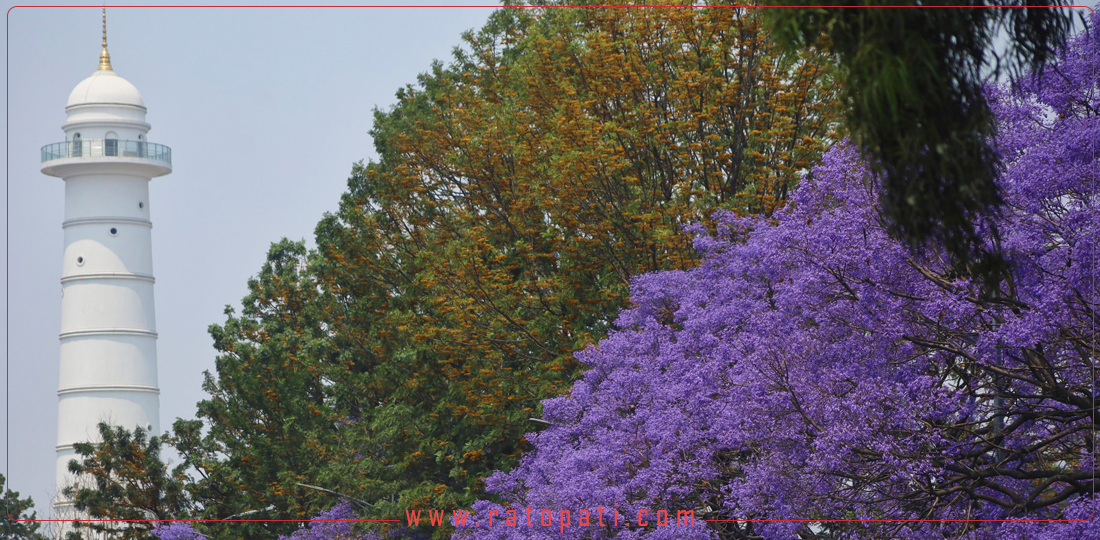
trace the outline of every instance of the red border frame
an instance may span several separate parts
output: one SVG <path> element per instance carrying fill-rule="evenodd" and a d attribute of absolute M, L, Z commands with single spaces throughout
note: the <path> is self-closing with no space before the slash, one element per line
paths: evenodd
<path fill-rule="evenodd" d="M 7 9 L 5 25 L 5 219 L 5 382 L 5 469 L 7 485 L 11 482 L 9 463 L 10 423 L 10 391 L 8 347 L 10 313 L 9 308 L 10 288 L 8 267 L 9 262 L 10 212 L 10 132 L 9 119 L 10 97 L 8 66 L 10 62 L 10 12 L 17 8 L 81 8 L 101 6 L 17 5 Z M 101 7 L 230 8 L 491 8 L 497 9 L 596 8 L 693 8 L 705 6 L 664 5 L 634 6 L 622 5 L 530 6 L 478 5 L 304 5 L 145 5 L 105 6 Z M 1094 464 L 1092 514 L 1088 519 L 1073 520 L 1065 519 L 1002 519 L 994 520 L 972 519 L 765 519 L 729 520 L 699 520 L 706 522 L 884 522 L 897 523 L 920 522 L 1088 522 L 1096 518 L 1096 448 L 1094 443 L 1092 457 Z M 398 519 L 368 520 L 351 520 L 228 519 L 224 520 L 79 520 L 90 522 L 307 522 L 402 522 Z M 1092 249 L 1091 302 L 1096 305 L 1096 174 L 1097 159 L 1093 159 L 1091 192 L 1092 208 L 1091 235 Z M 775 8 L 808 7 L 842 8 L 953 7 L 1020 8 L 1024 6 L 972 6 L 950 5 L 902 6 L 795 6 L 779 5 L 773 6 L 730 5 L 710 7 L 744 8 Z M 1096 440 L 1096 313 L 1093 309 L 1092 326 L 1093 436 Z M 1093 23 L 1092 79 L 1096 80 L 1096 53 L 1097 13 L 1090 6 L 1027 6 L 1030 7 L 1060 7 L 1089 9 Z M 16 520 L 10 516 L 8 505 L 10 489 L 4 489 L 5 513 L 8 520 L 24 522 L 68 522 L 76 520 L 47 519 L 30 519 Z M 1097 152 L 1096 132 L 1097 114 L 1092 117 L 1092 144 L 1094 158 Z M 1093 109 L 1097 110 L 1097 95 L 1093 93 Z"/>

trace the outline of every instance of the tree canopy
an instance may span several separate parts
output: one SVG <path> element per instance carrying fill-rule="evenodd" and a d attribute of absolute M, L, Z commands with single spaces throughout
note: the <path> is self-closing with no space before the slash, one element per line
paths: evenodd
<path fill-rule="evenodd" d="M 890 233 L 915 248 L 944 249 L 957 273 L 982 277 L 989 292 L 997 289 L 1007 267 L 997 245 L 986 242 L 987 232 L 975 226 L 976 219 L 999 209 L 1002 198 L 996 178 L 1003 164 L 991 141 L 996 127 L 983 89 L 990 80 L 1001 74 L 1020 79 L 1025 72 L 1040 73 L 1063 48 L 1073 25 L 1073 15 L 1065 2 L 990 2 L 980 0 L 940 8 L 917 2 L 769 2 L 788 7 L 767 9 L 769 27 L 776 40 L 792 48 L 813 43 L 835 54 L 842 69 L 838 78 L 848 131 L 883 186 L 878 193 Z M 998 33 L 1007 37 L 1008 50 L 997 50 Z"/>
<path fill-rule="evenodd" d="M 37 513 L 33 510 L 34 504 L 31 498 L 21 499 L 18 492 L 8 489 L 6 478 L 0 473 L 0 485 L 4 490 L 6 510 L 5 515 L 0 525 L 0 539 L 7 540 L 45 540 L 46 537 L 39 532 L 41 524 L 35 521 L 23 521 L 25 520 L 37 520 Z"/>
<path fill-rule="evenodd" d="M 62 489 L 62 493 L 88 521 L 74 521 L 74 530 L 67 533 L 66 540 L 107 537 L 120 540 L 134 540 L 145 539 L 157 520 L 172 519 L 185 516 L 189 506 L 189 500 L 180 482 L 182 478 L 169 475 L 167 466 L 161 459 L 162 438 L 150 437 L 140 426 L 131 431 L 101 422 L 98 426 L 100 437 L 98 442 L 82 442 L 74 445 L 78 459 L 71 460 L 67 467 L 77 481 Z"/>
<path fill-rule="evenodd" d="M 320 220 L 315 251 L 288 240 L 274 245 L 241 310 L 210 330 L 220 355 L 204 386 L 210 397 L 199 404 L 199 420 L 177 422 L 172 440 L 198 479 L 187 486 L 203 517 L 221 519 L 246 512 L 254 518 L 306 519 L 345 496 L 363 502 L 369 516 L 393 516 L 407 509 L 463 507 L 484 495 L 482 479 L 496 469 L 510 468 L 528 446 L 523 434 L 536 425 L 541 401 L 565 391 L 580 373 L 572 352 L 605 336 L 617 311 L 627 305 L 629 279 L 639 273 L 693 267 L 699 260 L 683 227 L 709 218 L 715 209 L 770 217 L 836 134 L 829 63 L 817 50 L 786 54 L 767 41 L 760 17 L 750 9 L 685 5 L 654 9 L 505 9 L 495 12 L 482 29 L 467 34 L 450 64 L 437 64 L 398 94 L 398 105 L 375 113 L 373 130 L 378 161 L 355 166 L 338 211 Z M 252 523 L 236 528 L 258 537 L 288 533 L 296 524 Z"/>
<path fill-rule="evenodd" d="M 915 250 L 889 203 L 892 170 L 854 121 L 855 141 L 835 140 L 831 70 L 816 48 L 797 55 L 772 47 L 755 12 L 728 8 L 501 10 L 454 55 L 399 92 L 400 104 L 375 116 L 376 162 L 356 165 L 339 210 L 317 225 L 317 250 L 289 240 L 274 244 L 240 311 L 210 330 L 220 354 L 197 421 L 177 421 L 171 441 L 198 476 L 184 486 L 201 517 L 396 517 L 408 511 L 474 506 L 479 516 L 529 506 L 557 514 L 615 504 L 620 513 L 692 510 L 694 526 L 575 527 L 553 532 L 555 537 L 641 539 L 855 538 L 1097 539 L 1086 519 L 1095 490 L 1092 253 L 1094 80 L 1091 32 L 1010 85 L 986 85 L 953 113 L 982 112 L 991 125 L 965 134 L 966 145 L 991 159 L 990 200 L 962 184 L 944 187 L 977 197 L 945 211 L 965 214 L 967 230 L 952 238 L 942 217 L 929 217 L 923 249 Z M 206 526 L 212 539 L 377 537 L 349 525 L 315 521 L 304 527 L 276 522 Z M 788 29 L 818 28 L 843 61 L 860 19 L 844 10 L 809 16 Z M 877 59 L 898 68 L 875 76 L 908 78 L 898 61 L 916 49 L 931 55 L 959 36 L 929 33 L 918 19 L 916 41 Z M 471 526 L 453 531 L 455 539 L 506 540 L 547 537 L 543 528 Z M 959 269 L 962 251 L 1001 257 L 995 288 L 977 266 Z M 876 33 L 912 22 L 908 11 L 862 21 Z M 191 526 L 168 526 L 155 531 L 161 539 L 203 539 Z M 981 66 L 981 56 L 913 69 Z M 400 535 L 449 537 L 452 530 L 423 528 Z M 996 522 L 1018 518 L 1071 520 L 1063 523 Z M 912 140 L 899 147 L 931 154 Z"/>
<path fill-rule="evenodd" d="M 1096 469 L 1092 436 L 1096 427 L 1092 349 L 1095 312 L 1093 252 L 1094 88 L 1092 33 L 1081 35 L 1053 68 L 1017 87 L 990 87 L 987 94 L 1001 136 L 989 142 L 1007 166 L 996 180 L 1005 200 L 1002 212 L 982 215 L 977 225 L 988 245 L 995 227 L 1010 269 L 1002 295 L 984 296 L 982 282 L 955 275 L 944 251 L 916 255 L 891 236 L 876 203 L 881 187 L 853 144 L 833 147 L 771 220 L 719 212 L 716 233 L 697 227 L 696 245 L 705 255 L 700 267 L 639 275 L 632 285 L 633 307 L 623 312 L 609 337 L 579 354 L 588 370 L 566 395 L 544 402 L 547 429 L 531 437 L 534 448 L 514 470 L 497 472 L 487 483 L 495 499 L 475 504 L 482 526 L 463 529 L 454 538 L 508 540 L 545 537 L 542 527 L 484 527 L 488 511 L 533 508 L 572 512 L 574 526 L 554 538 L 692 539 L 867 538 L 1065 539 L 1100 538 L 1091 517 Z M 615 502 L 623 516 L 660 509 L 695 511 L 696 527 L 577 527 L 576 514 Z M 1070 520 L 1061 522 L 983 520 Z"/>

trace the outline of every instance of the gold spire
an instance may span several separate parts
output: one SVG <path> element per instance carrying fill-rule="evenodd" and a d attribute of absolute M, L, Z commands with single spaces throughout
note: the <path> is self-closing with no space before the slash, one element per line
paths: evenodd
<path fill-rule="evenodd" d="M 112 68 L 107 47 L 106 7 L 103 7 L 103 14 L 102 18 L 103 24 L 102 45 L 102 49 L 100 56 L 99 70 L 112 71 Z"/>

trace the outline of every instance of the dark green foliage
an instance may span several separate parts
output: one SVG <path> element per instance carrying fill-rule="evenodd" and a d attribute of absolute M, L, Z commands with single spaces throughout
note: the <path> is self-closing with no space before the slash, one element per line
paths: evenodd
<path fill-rule="evenodd" d="M 243 309 L 239 315 L 226 308 L 227 322 L 209 328 L 219 355 L 216 361 L 217 378 L 208 372 L 203 387 L 210 397 L 197 405 L 200 420 L 175 422 L 172 443 L 185 459 L 182 466 L 194 471 L 199 480 L 189 487 L 194 499 L 202 503 L 203 519 L 224 519 L 245 514 L 251 519 L 307 519 L 334 502 L 331 496 L 301 486 L 318 484 L 332 458 L 331 450 L 337 425 L 332 403 L 333 388 L 320 369 L 333 355 L 318 305 L 317 288 L 307 271 L 305 244 L 286 240 L 273 244 L 260 274 L 249 282 L 250 294 L 242 300 Z M 256 523 L 209 524 L 213 539 L 229 533 L 265 539 L 297 528 L 297 523 Z"/>
<path fill-rule="evenodd" d="M 0 540 L 46 540 L 46 537 L 38 532 L 41 526 L 39 522 L 21 520 L 37 520 L 37 515 L 33 508 L 34 504 L 31 498 L 21 499 L 18 492 L 7 490 L 6 478 L 0 473 L 0 485 L 4 488 L 6 495 L 6 511 L 4 519 L 0 523 Z"/>
<path fill-rule="evenodd" d="M 891 233 L 914 247 L 942 246 L 958 272 L 983 277 L 990 288 L 996 288 L 1005 269 L 996 244 L 983 241 L 983 236 L 997 238 L 996 231 L 983 231 L 976 217 L 996 211 L 1002 199 L 993 179 L 1001 166 L 989 143 L 993 130 L 990 111 L 981 90 L 991 76 L 1004 73 L 1017 78 L 1028 69 L 1040 72 L 1064 46 L 1073 18 L 1066 8 L 1021 6 L 1066 6 L 1066 1 L 1034 2 L 1014 0 L 1002 3 L 984 2 L 960 2 L 974 7 L 929 8 L 913 2 L 901 7 L 885 7 L 883 2 L 804 2 L 818 7 L 768 9 L 770 27 L 776 40 L 793 47 L 820 43 L 835 54 L 844 69 L 840 79 L 850 134 L 874 166 L 883 184 L 881 203 Z M 998 54 L 994 46 L 999 31 L 1007 31 L 1011 48 Z M 803 2 L 774 2 L 775 5 L 797 5 Z M 869 7 L 826 7 L 860 5 Z"/>
<path fill-rule="evenodd" d="M 102 443 L 83 442 L 74 445 L 76 452 L 82 459 L 69 461 L 69 470 L 76 478 L 76 482 L 62 490 L 63 495 L 73 501 L 77 509 L 93 520 L 143 520 L 122 522 L 76 522 L 76 530 L 68 535 L 79 539 L 81 530 L 92 530 L 94 535 L 109 532 L 112 539 L 125 540 L 145 539 L 155 524 L 153 520 L 178 518 L 187 514 L 190 504 L 181 479 L 169 475 L 167 467 L 160 459 L 162 437 L 148 437 L 144 429 L 136 428 L 132 433 L 121 427 L 100 423 L 98 427 Z"/>

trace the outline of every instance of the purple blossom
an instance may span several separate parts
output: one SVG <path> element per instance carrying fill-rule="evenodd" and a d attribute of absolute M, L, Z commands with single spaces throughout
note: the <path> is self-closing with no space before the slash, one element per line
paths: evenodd
<path fill-rule="evenodd" d="M 330 509 L 322 512 L 310 520 L 308 525 L 286 536 L 280 536 L 278 540 L 382 540 L 373 532 L 360 533 L 355 531 L 355 520 L 361 519 L 355 511 L 351 503 L 342 502 Z"/>
<path fill-rule="evenodd" d="M 935 248 L 916 254 L 888 236 L 877 209 L 878 189 L 855 149 L 844 143 L 832 148 L 801 184 L 773 223 L 718 213 L 719 235 L 695 231 L 704 262 L 693 270 L 640 275 L 632 282 L 633 307 L 622 313 L 610 337 L 576 355 L 589 368 L 567 395 L 545 401 L 543 417 L 553 426 L 527 436 L 534 448 L 513 472 L 496 472 L 485 484 L 500 502 L 480 501 L 474 507 L 478 519 L 528 507 L 572 512 L 615 504 L 627 516 L 646 509 L 693 510 L 698 519 L 752 520 L 809 519 L 817 522 L 719 522 L 693 527 L 572 527 L 466 527 L 454 538 L 489 540 L 560 538 L 636 539 L 750 537 L 785 539 L 816 533 L 849 538 L 1097 539 L 1095 522 L 885 522 L 872 520 L 953 520 L 1088 519 L 1091 514 L 1092 363 L 1092 172 L 1093 166 L 1091 36 L 1075 38 L 1057 66 L 1015 88 L 990 88 L 989 95 L 998 124 L 997 148 L 1005 167 L 998 181 L 1006 203 L 997 216 L 983 216 L 978 225 L 1004 252 L 1013 269 L 999 296 L 989 297 L 977 285 L 954 274 Z"/>
<path fill-rule="evenodd" d="M 355 520 L 360 519 L 350 503 L 343 502 L 330 509 L 322 512 L 310 520 L 308 525 L 286 536 L 280 536 L 278 540 L 382 540 L 389 537 L 380 536 L 373 532 L 355 533 Z M 191 524 L 186 522 L 173 522 L 166 525 L 160 525 L 151 532 L 159 540 L 207 540 L 207 537 L 195 530 Z"/>
<path fill-rule="evenodd" d="M 167 524 L 160 524 L 152 530 L 152 534 L 159 540 L 207 540 L 207 537 L 201 534 L 188 522 L 172 522 Z"/>

